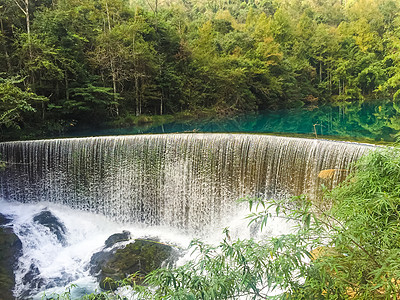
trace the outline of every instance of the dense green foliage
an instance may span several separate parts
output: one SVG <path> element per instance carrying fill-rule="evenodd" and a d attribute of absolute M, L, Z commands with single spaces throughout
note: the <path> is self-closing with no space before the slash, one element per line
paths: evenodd
<path fill-rule="evenodd" d="M 18 121 L 14 124 L 39 134 L 43 132 L 61 132 L 77 124 L 96 125 L 110 120 L 122 124 L 136 119 L 128 116 L 175 114 L 182 111 L 216 113 L 220 115 L 282 107 L 296 107 L 306 104 L 327 101 L 399 97 L 400 89 L 400 15 L 400 4 L 393 0 L 318 1 L 314 0 L 218 1 L 201 1 L 53 0 L 0 0 L 0 69 L 4 79 L 19 76 L 25 79 L 15 86 L 24 91 L 48 98 L 47 102 L 29 103 L 37 113 L 18 111 Z"/>
<path fill-rule="evenodd" d="M 31 106 L 36 102 L 42 102 L 47 100 L 45 97 L 36 95 L 36 94 L 29 91 L 29 89 L 25 90 L 21 90 L 16 84 L 22 82 L 22 80 L 11 79 L 7 79 L 3 80 L 0 77 L 0 126 L 3 126 L 7 128 L 12 127 L 19 128 L 19 123 L 21 116 L 24 112 L 31 112 L 36 110 Z"/>
<path fill-rule="evenodd" d="M 122 284 L 131 284 L 141 299 L 240 299 L 265 299 L 269 298 L 280 299 L 396 299 L 400 293 L 400 264 L 398 259 L 400 251 L 399 211 L 400 199 L 400 149 L 377 149 L 361 159 L 355 166 L 355 171 L 339 186 L 330 191 L 326 191 L 321 201 L 310 201 L 303 196 L 293 198 L 289 201 L 272 201 L 245 199 L 253 212 L 249 217 L 252 223 L 257 224 L 262 229 L 268 227 L 272 216 L 295 221 L 297 225 L 292 233 L 276 237 L 264 237 L 260 239 L 232 240 L 227 229 L 224 240 L 217 246 L 208 245 L 198 240 L 192 242 L 191 250 L 195 258 L 184 265 L 173 269 L 158 269 L 149 274 L 145 280 L 146 286 L 134 285 L 135 275 L 127 278 Z M 112 291 L 102 294 L 86 296 L 86 299 L 122 299 Z M 275 292 L 276 296 L 270 296 L 271 291 Z"/>

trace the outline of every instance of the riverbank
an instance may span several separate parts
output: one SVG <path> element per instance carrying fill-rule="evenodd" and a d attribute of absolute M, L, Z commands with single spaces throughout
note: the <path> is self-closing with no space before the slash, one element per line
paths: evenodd
<path fill-rule="evenodd" d="M 119 135 L 151 134 L 200 132 L 205 133 L 237 133 L 262 134 L 336 140 L 384 145 L 395 143 L 399 136 L 400 121 L 394 102 L 387 100 L 370 102 L 343 102 L 334 104 L 315 106 L 309 106 L 293 109 L 285 109 L 223 115 L 211 109 L 188 110 L 171 115 L 144 115 L 138 116 L 127 114 L 111 121 L 106 121 L 97 126 L 71 123 L 65 125 L 62 129 L 46 128 L 23 128 L 19 130 L 11 130 L 2 136 L 2 141 L 15 140 L 26 140 L 52 138 L 102 136 Z"/>

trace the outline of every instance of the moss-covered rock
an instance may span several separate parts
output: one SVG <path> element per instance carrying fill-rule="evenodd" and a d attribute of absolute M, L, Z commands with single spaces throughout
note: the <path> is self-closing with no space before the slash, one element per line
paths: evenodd
<path fill-rule="evenodd" d="M 132 243 L 128 244 L 124 247 L 107 252 L 104 251 L 94 254 L 91 261 L 94 265 L 91 270 L 92 273 L 95 273 L 99 280 L 101 288 L 107 290 L 116 288 L 114 281 L 125 279 L 128 275 L 136 273 L 136 283 L 140 284 L 143 277 L 152 271 L 161 267 L 164 263 L 169 264 L 173 263 L 176 257 L 176 252 L 172 246 L 155 241 L 143 239 L 137 239 Z"/>
<path fill-rule="evenodd" d="M 21 253 L 22 246 L 21 242 L 17 236 L 16 236 L 11 227 L 4 227 L 0 226 L 0 296 L 0 300 L 9 300 L 14 299 L 12 292 L 15 284 L 15 279 L 13 270 L 16 263 Z M 8 218 L 0 214 L 0 218 L 3 225 L 9 223 L 4 220 L 11 220 Z"/>

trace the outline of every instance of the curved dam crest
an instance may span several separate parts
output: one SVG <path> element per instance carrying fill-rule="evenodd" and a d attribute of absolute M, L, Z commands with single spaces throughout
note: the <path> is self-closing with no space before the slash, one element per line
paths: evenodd
<path fill-rule="evenodd" d="M 8 201 L 31 203 L 44 201 L 63 204 L 76 209 L 103 214 L 119 222 L 142 223 L 153 225 L 166 225 L 187 230 L 199 231 L 206 227 L 218 225 L 237 209 L 236 199 L 247 196 L 276 197 L 305 193 L 316 197 L 322 183 L 329 187 L 335 186 L 345 178 L 347 172 L 333 172 L 329 179 L 317 177 L 321 170 L 331 169 L 350 170 L 352 162 L 374 147 L 365 144 L 260 135 L 236 134 L 165 134 L 159 135 L 117 136 L 44 140 L 0 143 L 1 158 L 8 163 L 7 168 L 0 173 L 0 196 Z"/>

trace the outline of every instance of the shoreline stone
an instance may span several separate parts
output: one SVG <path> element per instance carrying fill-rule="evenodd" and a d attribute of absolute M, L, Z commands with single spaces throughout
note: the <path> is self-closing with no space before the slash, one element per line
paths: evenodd
<path fill-rule="evenodd" d="M 15 281 L 14 268 L 18 261 L 18 259 L 22 253 L 22 244 L 18 236 L 14 233 L 13 228 L 8 224 L 13 220 L 7 216 L 0 214 L 0 290 L 1 300 L 14 300 L 15 298 L 13 295 L 13 289 L 15 285 Z"/>

